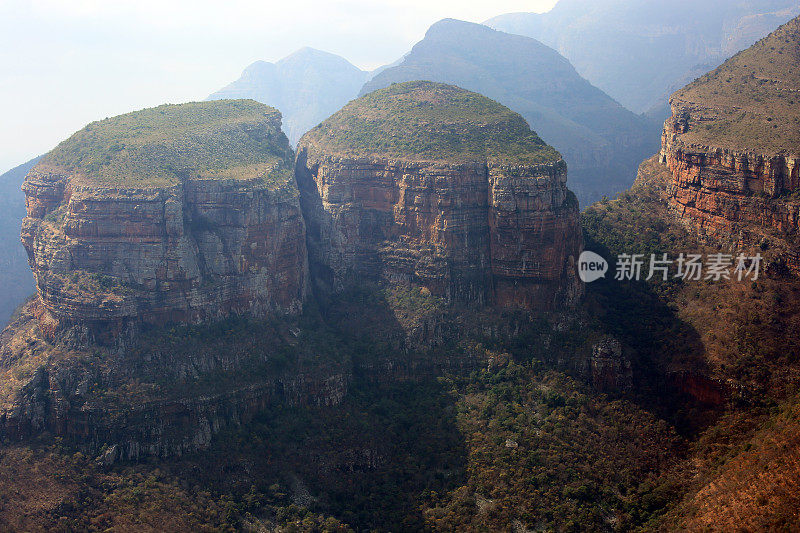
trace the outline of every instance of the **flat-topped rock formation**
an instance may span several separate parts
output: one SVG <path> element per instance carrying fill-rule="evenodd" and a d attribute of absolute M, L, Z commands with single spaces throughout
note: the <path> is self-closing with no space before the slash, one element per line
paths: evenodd
<path fill-rule="evenodd" d="M 357 99 L 305 135 L 299 143 L 296 173 L 308 232 L 309 260 L 313 279 L 321 290 L 338 290 L 354 282 L 372 279 L 403 283 L 417 283 L 452 302 L 467 302 L 528 309 L 551 309 L 556 302 L 571 302 L 582 292 L 573 265 L 582 247 L 576 198 L 566 187 L 566 166 L 558 153 L 533 133 L 522 117 L 501 105 L 478 94 L 452 86 L 429 82 L 408 82 L 390 86 Z"/>
<path fill-rule="evenodd" d="M 773 234 L 793 241 L 800 222 L 800 205 L 795 198 L 800 186 L 800 52 L 800 18 L 795 18 L 756 44 L 674 94 L 671 99 L 672 115 L 665 123 L 662 139 L 661 160 L 674 175 L 670 193 L 670 205 L 676 215 L 702 237 L 715 242 L 745 245 L 756 243 Z M 790 252 L 786 258 L 794 270 L 798 267 L 796 254 Z"/>
<path fill-rule="evenodd" d="M 23 185 L 28 209 L 21 234 L 51 326 L 122 324 L 132 321 L 159 323 L 174 321 L 194 322 L 242 312 L 259 316 L 271 312 L 295 314 L 301 310 L 306 290 L 306 257 L 304 227 L 292 172 L 293 153 L 280 129 L 280 112 L 256 102 L 229 100 L 157 107 L 92 123 L 47 154 L 29 173 Z"/>

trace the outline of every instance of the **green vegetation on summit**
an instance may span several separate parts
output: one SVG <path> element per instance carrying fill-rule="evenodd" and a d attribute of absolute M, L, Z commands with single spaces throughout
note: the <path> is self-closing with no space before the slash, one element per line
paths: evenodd
<path fill-rule="evenodd" d="M 60 144 L 42 160 L 43 165 L 65 171 L 84 182 L 96 186 L 119 187 L 145 187 L 174 185 L 185 179 L 222 178 L 245 179 L 263 178 L 272 185 L 279 186 L 291 181 L 291 165 L 292 153 L 285 136 L 280 130 L 280 114 L 277 110 L 250 100 L 222 100 L 210 102 L 196 102 L 177 105 L 163 105 L 91 123 Z"/>
<path fill-rule="evenodd" d="M 800 58 L 800 16 L 790 21 L 750 48 L 738 54 L 713 71 L 699 78 L 673 95 L 672 102 L 681 109 L 689 111 L 689 131 L 680 137 L 685 144 L 707 145 L 735 150 L 755 151 L 767 155 L 777 155 L 790 150 L 794 156 L 800 149 Z"/>
<path fill-rule="evenodd" d="M 373 92 L 351 102 L 341 110 L 306 134 L 301 141 L 301 146 L 347 157 L 379 157 L 452 162 L 490 162 L 502 164 L 538 164 L 560 159 L 558 152 L 543 142 L 521 116 L 502 105 L 479 94 L 450 85 L 429 82 L 413 81 L 394 85 Z"/>

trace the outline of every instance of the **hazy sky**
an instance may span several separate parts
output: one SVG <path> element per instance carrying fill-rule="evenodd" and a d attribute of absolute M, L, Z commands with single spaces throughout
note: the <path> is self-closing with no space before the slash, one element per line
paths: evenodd
<path fill-rule="evenodd" d="M 477 22 L 508 11 L 548 11 L 557 0 L 497 0 L 481 2 L 462 0 L 283 0 L 279 2 L 252 0 L 29 0 L 0 0 L 0 173 L 46 151 L 90 121 L 153 105 L 199 100 L 237 78 L 245 66 L 258 59 L 274 61 L 305 45 L 339 54 L 361 68 L 370 69 L 397 59 L 422 37 L 432 22 L 448 17 Z"/>

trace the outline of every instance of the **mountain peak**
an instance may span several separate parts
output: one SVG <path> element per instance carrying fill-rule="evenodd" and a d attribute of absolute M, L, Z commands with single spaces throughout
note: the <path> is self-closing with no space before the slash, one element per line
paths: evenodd
<path fill-rule="evenodd" d="M 445 18 L 438 21 L 429 27 L 424 37 L 429 38 L 444 35 L 449 35 L 455 32 L 463 31 L 481 33 L 490 33 L 498 31 L 485 25 L 452 18 Z"/>
<path fill-rule="evenodd" d="M 329 62 L 345 64 L 351 68 L 356 70 L 360 70 L 344 58 L 336 54 L 311 47 L 305 46 L 287 55 L 275 63 L 279 66 L 291 63 L 302 62 Z"/>
<path fill-rule="evenodd" d="M 303 47 L 274 63 L 263 61 L 258 61 L 249 65 L 238 79 L 211 95 L 208 99 L 251 99 L 278 108 L 284 116 L 283 128 L 292 144 L 296 143 L 300 136 L 336 111 L 357 95 L 368 74 L 340 56 L 310 47 Z"/>
<path fill-rule="evenodd" d="M 539 135 L 562 154 L 570 169 L 571 182 L 582 203 L 590 203 L 604 195 L 612 195 L 626 188 L 632 180 L 639 161 L 658 148 L 658 128 L 630 112 L 578 75 L 568 60 L 553 49 L 532 38 L 505 33 L 482 25 L 453 19 L 443 19 L 430 27 L 424 39 L 417 43 L 399 65 L 381 71 L 362 88 L 361 95 L 397 82 L 424 80 L 455 85 L 484 95 L 504 105 L 523 116 Z M 606 168 L 598 167 L 595 154 L 605 153 Z"/>

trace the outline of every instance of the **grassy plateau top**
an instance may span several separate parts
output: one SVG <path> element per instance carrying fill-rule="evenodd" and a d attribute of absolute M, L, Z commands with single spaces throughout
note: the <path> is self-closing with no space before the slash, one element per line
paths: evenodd
<path fill-rule="evenodd" d="M 78 183 L 103 187 L 157 187 L 174 185 L 185 179 L 264 179 L 269 185 L 282 186 L 292 180 L 292 152 L 285 135 L 280 131 L 281 115 L 277 110 L 251 100 L 220 100 L 161 106 L 134 112 L 91 123 L 61 143 L 44 158 L 40 165 L 69 173 Z"/>
<path fill-rule="evenodd" d="M 521 116 L 502 105 L 479 94 L 446 84 L 418 81 L 392 84 L 350 102 L 342 109 L 307 133 L 300 141 L 300 146 L 308 148 L 309 152 L 347 157 L 379 157 L 438 162 L 487 162 L 512 165 L 544 163 L 560 159 L 558 152 L 542 141 Z"/>
<path fill-rule="evenodd" d="M 800 17 L 790 21 L 748 49 L 737 54 L 715 70 L 699 78 L 673 95 L 672 102 L 680 108 L 687 107 L 691 109 L 689 131 L 680 137 L 684 143 L 719 147 L 739 151 L 753 151 L 766 155 L 800 155 Z"/>

